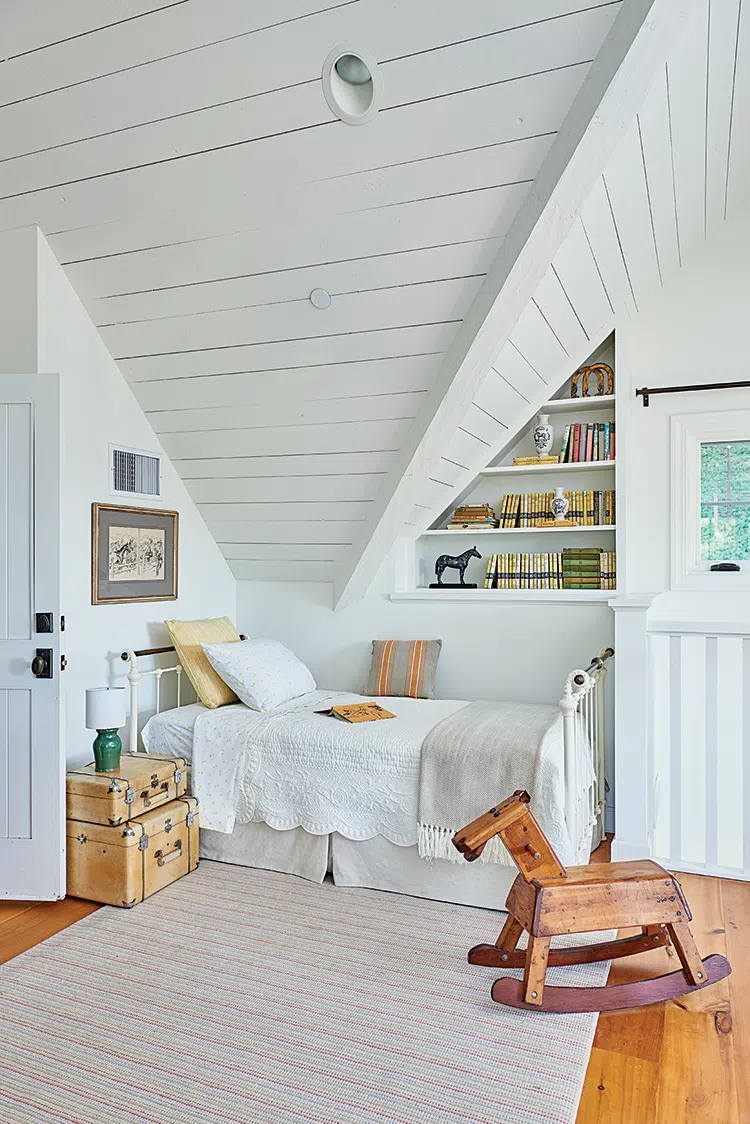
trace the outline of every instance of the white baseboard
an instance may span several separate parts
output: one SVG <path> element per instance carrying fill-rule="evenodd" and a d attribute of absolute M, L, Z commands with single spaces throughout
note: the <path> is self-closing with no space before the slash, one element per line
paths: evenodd
<path fill-rule="evenodd" d="M 647 843 L 639 843 L 620 840 L 616 837 L 612 840 L 611 849 L 611 857 L 612 861 L 631 861 L 646 858 L 650 858 L 650 850 Z"/>

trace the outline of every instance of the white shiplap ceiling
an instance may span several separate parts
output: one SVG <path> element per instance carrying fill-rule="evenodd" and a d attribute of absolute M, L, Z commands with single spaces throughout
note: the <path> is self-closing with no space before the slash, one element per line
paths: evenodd
<path fill-rule="evenodd" d="M 360 594 L 390 537 L 402 530 L 414 535 L 438 519 L 471 486 L 479 471 L 511 445 L 515 436 L 612 329 L 618 317 L 637 311 L 731 215 L 747 203 L 750 187 L 750 7 L 739 0 L 710 0 L 687 6 L 684 27 L 666 52 L 618 145 L 592 176 L 591 186 L 563 240 L 506 339 L 496 339 L 494 357 L 484 366 L 465 408 L 442 433 L 442 449 L 431 458 L 412 454 L 413 486 L 398 500 L 395 480 L 389 481 L 392 498 L 382 511 L 379 524 L 368 529 L 364 546 L 348 575 L 345 598 Z"/>
<path fill-rule="evenodd" d="M 159 4 L 154 0 L 1 0 L 5 60 L 0 69 L 0 230 L 35 223 L 43 230 L 239 578 L 329 579 L 355 569 L 401 451 L 408 443 L 442 364 L 620 9 L 619 0 L 471 0 L 338 0 L 179 0 Z M 323 97 L 319 72 L 331 47 L 346 42 L 370 51 L 380 63 L 386 95 L 373 122 L 356 129 L 334 119 Z M 574 352 L 581 332 L 552 279 L 534 306 L 557 324 L 544 359 L 553 365 Z M 331 308 L 316 311 L 307 298 L 316 285 L 333 293 Z M 454 451 L 456 463 L 470 465 L 478 437 L 461 429 L 471 448 Z M 570 278 L 579 268 L 573 252 L 557 272 Z M 522 332 L 541 341 L 533 310 Z"/>

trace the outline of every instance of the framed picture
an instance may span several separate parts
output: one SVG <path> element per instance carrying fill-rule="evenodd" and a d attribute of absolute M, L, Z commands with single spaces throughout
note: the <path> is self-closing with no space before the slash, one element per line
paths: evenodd
<path fill-rule="evenodd" d="M 92 508 L 92 604 L 119 604 L 141 602 L 175 600 L 178 595 L 178 538 L 179 516 L 178 512 L 93 503 Z"/>

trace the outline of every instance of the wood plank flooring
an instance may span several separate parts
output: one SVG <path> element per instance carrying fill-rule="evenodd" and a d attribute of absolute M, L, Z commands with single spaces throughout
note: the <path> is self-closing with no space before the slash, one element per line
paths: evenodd
<path fill-rule="evenodd" d="M 750 1120 L 750 884 L 683 874 L 680 879 L 693 912 L 692 928 L 702 956 L 714 951 L 727 955 L 733 968 L 732 976 L 709 989 L 663 1004 L 628 1012 L 616 1012 L 600 1015 L 576 1124 L 718 1124 L 747 1124 Z M 5 962 L 100 907 L 92 903 L 70 898 L 54 903 L 0 902 L 0 963 Z M 672 950 L 657 949 L 648 954 L 615 961 L 609 976 L 610 985 L 674 970 L 677 962 Z M 609 845 L 605 843 L 592 857 L 592 861 L 609 861 Z"/>
<path fill-rule="evenodd" d="M 714 952 L 726 955 L 733 968 L 731 976 L 708 989 L 661 1004 L 630 1011 L 600 1014 L 576 1124 L 715 1124 L 747 1124 L 750 1120 L 750 883 L 684 874 L 678 876 L 694 916 L 691 927 L 702 957 Z M 664 948 L 614 962 L 607 983 L 616 984 L 672 971 L 679 966 L 674 950 Z M 609 861 L 609 842 L 592 855 L 592 861 Z M 622 930 L 622 937 L 638 930 Z"/>

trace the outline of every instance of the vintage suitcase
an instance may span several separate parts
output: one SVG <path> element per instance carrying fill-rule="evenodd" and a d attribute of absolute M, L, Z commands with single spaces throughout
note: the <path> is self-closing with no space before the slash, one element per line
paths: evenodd
<path fill-rule="evenodd" d="M 199 860 L 197 798 L 182 797 L 158 809 L 152 810 L 116 827 L 71 819 L 67 820 L 67 895 L 123 907 L 131 907 L 195 869 Z"/>
<path fill-rule="evenodd" d="M 97 772 L 93 764 L 67 773 L 67 816 L 71 819 L 113 826 L 129 821 L 146 811 L 159 807 L 186 793 L 186 771 L 184 759 L 140 754 L 122 754 L 120 769 L 115 772 Z"/>

